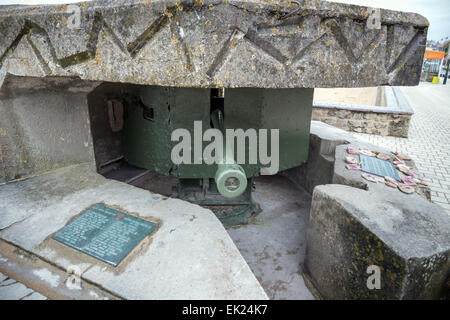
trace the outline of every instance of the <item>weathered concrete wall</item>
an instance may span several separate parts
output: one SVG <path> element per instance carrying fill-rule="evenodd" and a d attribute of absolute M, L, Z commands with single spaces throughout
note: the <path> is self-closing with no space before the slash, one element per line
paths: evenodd
<path fill-rule="evenodd" d="M 296 184 L 302 187 L 312 194 L 314 188 L 318 185 L 327 184 L 331 183 L 334 175 L 335 151 L 337 146 L 343 144 L 347 144 L 356 139 L 343 130 L 335 128 L 322 122 L 316 121 L 311 121 L 311 128 L 309 146 L 308 159 L 306 163 L 294 168 L 282 172 L 281 174 L 287 177 Z"/>
<path fill-rule="evenodd" d="M 138 93 L 139 85 L 131 85 L 119 83 L 102 83 L 87 95 L 88 100 L 91 131 L 96 164 L 99 172 L 103 172 L 103 167 L 108 163 L 115 159 L 123 157 L 122 130 L 124 123 L 124 119 L 127 107 L 134 106 L 139 106 L 141 103 Z M 118 109 L 114 109 L 111 103 L 115 101 Z"/>
<path fill-rule="evenodd" d="M 372 134 L 385 136 L 408 137 L 408 133 L 410 121 L 412 114 L 376 113 L 378 112 L 362 111 L 357 111 L 345 109 L 331 108 L 321 108 L 317 107 L 313 108 L 312 117 L 313 120 L 321 121 L 330 125 L 352 132 Z"/>
<path fill-rule="evenodd" d="M 3 36 L 0 40 L 0 75 L 11 73 L 24 76 L 78 76 L 82 79 L 182 87 L 263 87 L 267 88 L 308 87 L 362 87 L 384 85 L 418 85 L 425 47 L 428 21 L 418 14 L 400 12 L 320 1 L 300 0 L 299 14 L 286 15 L 298 6 L 288 0 L 267 2 L 262 0 L 201 0 L 161 0 L 157 1 L 135 0 L 117 1 L 104 0 L 78 4 L 81 14 L 78 26 L 69 6 L 5 7 L 0 10 L 0 29 Z M 378 17 L 381 24 L 370 25 Z"/>
<path fill-rule="evenodd" d="M 398 87 L 384 87 L 384 99 L 386 102 L 386 106 L 366 106 L 339 104 L 319 103 L 314 103 L 312 115 L 313 120 L 321 121 L 330 125 L 352 132 L 374 134 L 385 136 L 391 136 L 407 138 L 409 129 L 410 121 L 414 113 L 408 102 Z"/>
<path fill-rule="evenodd" d="M 64 78 L 46 78 L 48 79 L 14 77 L 10 76 L 6 79 L 0 93 L 0 183 L 40 172 L 74 164 L 94 161 L 88 111 L 87 95 L 97 84 L 84 82 L 76 79 Z"/>
<path fill-rule="evenodd" d="M 449 256 L 450 252 L 450 227 L 447 214 L 440 207 L 425 200 L 417 195 L 405 195 L 396 190 L 389 193 L 372 192 L 341 185 L 325 185 L 316 187 L 314 191 L 307 236 L 307 243 L 305 267 L 307 272 L 321 295 L 328 299 L 436 299 L 442 296 L 450 268 Z M 380 289 L 367 287 L 368 278 L 373 272 L 367 272 L 368 266 L 377 266 L 380 271 Z"/>
<path fill-rule="evenodd" d="M 430 189 L 424 186 L 416 187 L 416 193 L 408 195 L 380 183 L 368 182 L 361 177 L 361 171 L 346 170 L 345 163 L 346 150 L 348 146 L 356 149 L 365 148 L 389 154 L 389 150 L 359 141 L 346 132 L 323 123 L 312 120 L 308 163 L 282 173 L 313 194 L 307 236 L 306 258 L 304 268 L 304 275 L 312 290 L 316 290 L 321 297 L 328 299 L 424 299 L 442 297 L 446 279 L 450 276 L 450 264 L 448 259 L 450 250 L 450 231 L 449 218 L 442 208 L 430 202 Z M 377 265 L 381 271 L 381 289 L 371 290 L 366 286 L 369 275 L 366 269 L 371 265 Z M 412 160 L 408 165 L 414 167 Z"/>

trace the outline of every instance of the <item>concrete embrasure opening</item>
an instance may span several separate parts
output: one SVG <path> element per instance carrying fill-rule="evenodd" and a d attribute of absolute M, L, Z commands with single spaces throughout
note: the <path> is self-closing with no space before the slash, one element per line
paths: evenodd
<path fill-rule="evenodd" d="M 306 161 L 308 151 L 309 121 L 313 89 L 228 89 L 180 88 L 103 83 L 88 95 L 89 113 L 95 161 L 98 172 L 108 178 L 130 183 L 152 172 L 166 176 L 174 176 L 172 191 L 166 190 L 165 194 L 207 207 L 213 211 L 226 227 L 245 223 L 253 216 L 261 211 L 259 205 L 253 201 L 252 194 L 255 184 L 254 180 L 265 167 L 261 160 L 261 149 L 262 137 L 258 136 L 262 130 L 268 132 L 266 138 L 266 150 L 279 154 L 279 169 L 283 170 L 297 166 Z M 178 137 L 173 135 L 179 129 L 189 134 L 188 162 L 176 163 L 173 156 Z M 215 159 L 213 163 L 206 161 L 204 150 L 211 146 L 208 142 L 217 137 L 206 139 L 206 130 L 214 129 L 222 134 L 223 147 L 219 147 L 222 154 L 217 156 L 218 149 L 213 152 Z M 244 132 L 244 139 L 232 135 L 234 157 L 228 153 L 229 129 Z M 272 130 L 277 131 L 277 147 L 273 146 Z M 241 144 L 245 154 L 242 166 L 239 153 Z M 186 150 L 180 152 L 184 162 Z M 196 153 L 198 146 L 200 150 L 200 161 Z M 280 117 L 280 111 L 286 111 L 286 115 Z M 292 121 L 292 113 L 297 117 L 297 121 Z M 198 124 L 203 131 L 197 132 Z M 254 160 L 251 152 L 256 153 Z M 198 142 L 199 134 L 202 141 Z"/>

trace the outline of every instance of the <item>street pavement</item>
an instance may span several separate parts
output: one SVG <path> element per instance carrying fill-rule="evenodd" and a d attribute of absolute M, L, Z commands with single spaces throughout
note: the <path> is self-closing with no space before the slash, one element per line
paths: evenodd
<path fill-rule="evenodd" d="M 407 154 L 413 158 L 419 171 L 428 183 L 431 189 L 432 201 L 446 209 L 447 212 L 450 216 L 450 81 L 447 85 L 439 84 L 433 84 L 426 82 L 421 82 L 419 86 L 413 87 L 400 87 L 403 93 L 414 111 L 410 126 L 408 138 L 401 138 L 364 134 L 353 133 L 353 135 L 361 139 L 369 142 L 398 152 Z"/>
<path fill-rule="evenodd" d="M 23 284 L 1 273 L 0 274 L 0 300 L 46 300 L 47 298 L 39 293 L 27 287 Z"/>

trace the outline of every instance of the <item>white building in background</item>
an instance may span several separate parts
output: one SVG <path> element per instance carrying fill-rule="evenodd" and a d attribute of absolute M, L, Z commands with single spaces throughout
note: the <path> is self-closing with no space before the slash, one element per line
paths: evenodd
<path fill-rule="evenodd" d="M 433 77 L 437 77 L 441 75 L 442 63 L 445 56 L 445 52 L 438 51 L 434 51 L 432 47 L 427 47 L 425 52 L 423 64 L 422 69 L 421 81 L 432 81 Z"/>

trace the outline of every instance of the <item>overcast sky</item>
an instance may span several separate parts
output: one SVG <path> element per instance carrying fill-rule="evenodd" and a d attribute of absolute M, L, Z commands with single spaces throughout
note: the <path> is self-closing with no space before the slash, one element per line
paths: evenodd
<path fill-rule="evenodd" d="M 425 16 L 429 20 L 430 24 L 428 35 L 428 39 L 435 40 L 440 40 L 441 38 L 450 37 L 450 0 L 340 0 L 335 2 L 363 5 L 378 8 L 383 8 L 402 11 L 419 13 Z M 80 2 L 82 1 L 58 0 L 0 0 L 0 4 L 48 4 L 69 3 Z"/>

